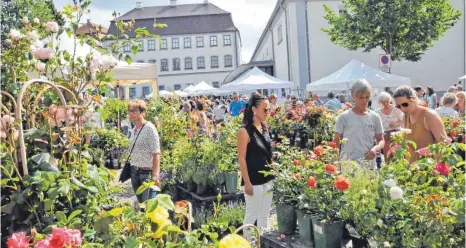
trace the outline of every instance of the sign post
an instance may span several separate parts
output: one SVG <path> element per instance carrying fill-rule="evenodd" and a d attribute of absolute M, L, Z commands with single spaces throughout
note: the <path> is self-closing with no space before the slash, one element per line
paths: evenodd
<path fill-rule="evenodd" d="M 379 67 L 385 72 L 386 72 L 390 73 L 391 63 L 391 55 L 387 54 L 380 54 L 379 57 Z"/>

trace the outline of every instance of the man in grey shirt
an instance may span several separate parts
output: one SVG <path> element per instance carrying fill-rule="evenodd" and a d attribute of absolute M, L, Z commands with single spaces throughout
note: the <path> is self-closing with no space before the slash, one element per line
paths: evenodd
<path fill-rule="evenodd" d="M 373 111 L 368 109 L 367 106 L 371 93 L 371 85 L 365 80 L 358 80 L 353 86 L 351 90 L 353 99 L 355 103 L 354 107 L 344 112 L 338 116 L 334 129 L 335 133 L 335 142 L 339 145 L 342 138 L 348 139 L 346 144 L 342 144 L 340 156 L 341 159 L 354 160 L 364 159 L 372 161 L 372 165 L 375 165 L 375 160 L 377 152 L 383 149 L 384 145 L 383 133 L 383 128 L 381 118 Z M 374 147 L 374 141 L 376 144 Z"/>

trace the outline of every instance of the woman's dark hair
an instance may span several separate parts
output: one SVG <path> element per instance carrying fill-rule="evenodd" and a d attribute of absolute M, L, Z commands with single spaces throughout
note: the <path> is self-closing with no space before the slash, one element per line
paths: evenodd
<path fill-rule="evenodd" d="M 430 96 L 434 94 L 435 93 L 433 88 L 434 87 L 430 86 L 428 88 L 427 86 L 428 92 L 428 96 Z"/>
<path fill-rule="evenodd" d="M 252 110 L 252 106 L 257 108 L 261 103 L 263 101 L 268 99 L 267 97 L 259 94 L 260 93 L 255 92 L 253 93 L 252 93 L 248 103 L 246 104 L 244 114 L 243 121 L 243 125 L 247 128 L 245 129 L 249 130 L 249 128 L 253 126 L 254 121 L 253 120 L 254 114 Z"/>
<path fill-rule="evenodd" d="M 194 101 L 190 100 L 189 103 L 191 106 L 191 111 L 194 111 L 196 109 L 196 105 Z"/>
<path fill-rule="evenodd" d="M 198 111 L 202 111 L 204 108 L 203 104 L 199 101 L 198 103 L 197 101 L 196 108 Z"/>

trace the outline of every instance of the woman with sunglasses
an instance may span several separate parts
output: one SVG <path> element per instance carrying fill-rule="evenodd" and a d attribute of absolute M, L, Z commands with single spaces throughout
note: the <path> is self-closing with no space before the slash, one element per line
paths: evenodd
<path fill-rule="evenodd" d="M 381 118 L 383 126 L 384 132 L 384 136 L 385 144 L 383 152 L 387 159 L 388 152 L 390 148 L 390 137 L 391 133 L 400 130 L 400 128 L 404 123 L 404 115 L 402 111 L 394 106 L 391 102 L 392 102 L 392 98 L 390 94 L 386 92 L 381 92 L 377 98 L 378 103 L 383 107 L 375 111 Z"/>
<path fill-rule="evenodd" d="M 381 117 L 375 112 L 367 108 L 371 95 L 372 89 L 367 80 L 363 79 L 358 81 L 351 87 L 351 94 L 355 105 L 338 116 L 336 122 L 334 129 L 335 133 L 335 140 L 336 144 L 340 144 L 340 140 L 343 138 L 349 139 L 347 143 L 341 145 L 340 158 L 350 160 L 360 160 L 362 159 L 370 161 L 373 168 L 376 168 L 376 157 L 378 152 L 384 148 L 383 127 Z"/>
<path fill-rule="evenodd" d="M 394 93 L 394 98 L 396 103 L 396 107 L 400 109 L 405 114 L 404 123 L 405 128 L 410 129 L 411 133 L 408 135 L 408 139 L 413 141 L 416 143 L 417 149 L 425 148 L 431 144 L 439 142 L 447 138 L 443 122 L 440 116 L 436 111 L 420 105 L 417 98 L 416 93 L 410 86 L 399 86 Z M 416 153 L 412 148 L 410 162 L 415 161 L 417 157 Z"/>
<path fill-rule="evenodd" d="M 237 137 L 238 157 L 242 177 L 241 184 L 245 194 L 246 211 L 243 224 L 252 224 L 256 222 L 259 228 L 267 228 L 267 221 L 270 211 L 272 201 L 273 175 L 265 175 L 259 171 L 270 171 L 270 167 L 267 166 L 272 162 L 271 140 L 265 123 L 270 112 L 269 100 L 256 92 L 252 94 L 250 99 L 245 108 L 243 121 L 243 125 L 240 129 Z M 245 236 L 250 238 L 249 232 L 245 231 Z"/>

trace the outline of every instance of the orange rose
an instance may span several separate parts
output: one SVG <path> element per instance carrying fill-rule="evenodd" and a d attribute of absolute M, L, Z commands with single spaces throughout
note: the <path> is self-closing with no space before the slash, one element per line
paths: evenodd
<path fill-rule="evenodd" d="M 316 178 L 312 176 L 310 177 L 309 177 L 307 182 L 308 186 L 314 189 L 315 189 L 316 183 Z"/>
<path fill-rule="evenodd" d="M 322 155 L 323 153 L 324 148 L 322 146 L 318 146 L 314 148 L 314 153 L 318 156 Z"/>
<path fill-rule="evenodd" d="M 331 164 L 326 164 L 325 166 L 325 170 L 331 173 L 332 174 L 334 174 L 336 171 L 336 166 L 335 166 Z"/>
<path fill-rule="evenodd" d="M 328 146 L 336 149 L 337 147 L 337 146 L 336 142 L 330 142 L 329 141 Z"/>
<path fill-rule="evenodd" d="M 301 177 L 300 173 L 296 173 L 294 176 L 295 178 L 299 180 Z"/>
<path fill-rule="evenodd" d="M 343 191 L 347 189 L 348 189 L 349 185 L 350 184 L 349 179 L 345 178 L 343 175 L 338 175 L 334 184 L 337 189 Z"/>

